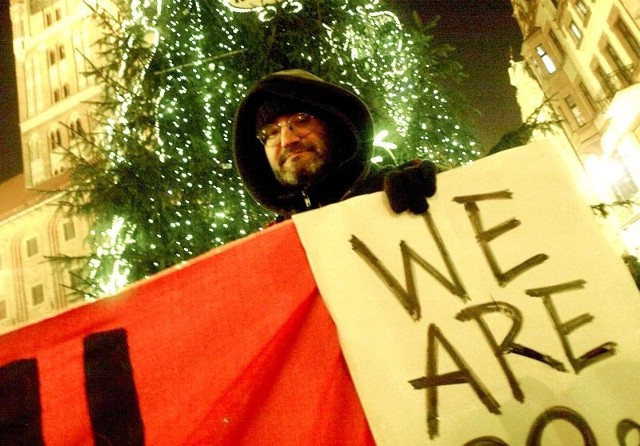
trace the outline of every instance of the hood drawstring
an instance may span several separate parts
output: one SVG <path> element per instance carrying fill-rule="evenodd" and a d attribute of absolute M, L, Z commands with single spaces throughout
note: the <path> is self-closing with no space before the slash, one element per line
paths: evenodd
<path fill-rule="evenodd" d="M 312 208 L 312 204 L 311 200 L 306 191 L 307 190 L 302 190 L 301 193 L 303 199 L 305 204 L 306 210 L 308 210 Z"/>

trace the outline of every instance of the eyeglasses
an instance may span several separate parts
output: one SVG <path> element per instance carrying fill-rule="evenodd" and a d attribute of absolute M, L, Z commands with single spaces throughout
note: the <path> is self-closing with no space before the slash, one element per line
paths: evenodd
<path fill-rule="evenodd" d="M 286 126 L 292 133 L 298 137 L 303 137 L 309 134 L 312 129 L 312 124 L 315 118 L 314 116 L 306 113 L 296 113 L 288 118 L 286 121 L 276 124 L 271 123 L 264 126 L 257 132 L 257 137 L 265 147 L 271 147 L 277 145 L 280 141 L 281 131 L 283 126 Z"/>

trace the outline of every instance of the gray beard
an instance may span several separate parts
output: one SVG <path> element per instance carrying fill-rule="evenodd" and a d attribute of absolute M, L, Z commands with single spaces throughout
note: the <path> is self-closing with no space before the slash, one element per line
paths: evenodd
<path fill-rule="evenodd" d="M 324 169 L 326 165 L 325 160 L 320 158 L 316 158 L 311 162 L 307 163 L 303 168 L 297 169 L 286 169 L 275 172 L 276 179 L 283 185 L 295 187 L 306 186 L 312 183 L 324 173 Z"/>

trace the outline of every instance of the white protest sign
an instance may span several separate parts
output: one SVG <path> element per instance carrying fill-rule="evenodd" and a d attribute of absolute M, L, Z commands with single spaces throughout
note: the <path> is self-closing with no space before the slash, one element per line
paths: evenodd
<path fill-rule="evenodd" d="M 364 196 L 293 217 L 320 290 L 336 325 L 347 362 L 378 445 L 474 444 L 553 445 L 584 444 L 636 444 L 640 429 L 640 387 L 636 385 L 640 369 L 640 298 L 628 271 L 605 239 L 588 204 L 578 191 L 565 161 L 545 142 L 501 153 L 439 175 L 437 193 L 426 216 L 393 215 L 383 193 Z"/>

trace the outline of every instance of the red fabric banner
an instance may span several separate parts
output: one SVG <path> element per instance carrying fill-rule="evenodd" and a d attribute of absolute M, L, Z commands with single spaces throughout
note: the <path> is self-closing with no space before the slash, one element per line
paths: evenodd
<path fill-rule="evenodd" d="M 114 298 L 105 299 L 0 337 L 0 444 L 86 445 L 91 444 L 205 445 L 332 445 L 370 445 L 374 442 L 344 362 L 334 326 L 324 306 L 293 224 L 288 222 L 193 260 L 187 265 L 139 283 Z"/>

